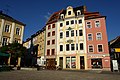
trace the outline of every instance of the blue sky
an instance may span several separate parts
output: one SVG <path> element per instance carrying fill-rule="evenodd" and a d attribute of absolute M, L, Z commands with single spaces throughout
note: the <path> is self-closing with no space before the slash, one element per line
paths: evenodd
<path fill-rule="evenodd" d="M 107 28 L 108 40 L 109 41 L 120 35 L 120 30 L 119 26 L 120 20 L 120 8 L 119 10 L 120 4 L 120 0 L 0 0 L 0 10 L 2 10 L 9 15 L 18 20 L 26 24 L 24 35 L 24 40 L 26 40 L 28 38 L 37 31 L 41 29 L 45 24 L 47 20 L 48 17 L 53 13 L 62 9 L 66 9 L 67 6 L 71 6 L 75 7 L 83 5 L 85 5 L 87 6 L 87 10 L 92 12 L 95 11 L 99 11 L 102 15 L 107 16 L 106 23 Z"/>

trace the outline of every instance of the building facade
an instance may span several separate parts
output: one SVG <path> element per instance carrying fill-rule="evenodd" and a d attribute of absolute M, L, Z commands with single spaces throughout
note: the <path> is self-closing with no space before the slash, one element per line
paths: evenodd
<path fill-rule="evenodd" d="M 58 66 L 59 66 L 63 69 L 73 69 L 78 70 L 82 69 L 89 70 L 99 69 L 104 70 L 110 70 L 110 59 L 108 47 L 108 43 L 106 29 L 106 21 L 105 23 L 106 17 L 99 14 L 99 12 L 88 12 L 86 8 L 86 6 L 81 6 L 73 8 L 72 6 L 68 6 L 65 10 L 63 9 L 59 11 L 52 14 L 48 20 L 46 24 L 45 31 L 45 38 L 44 36 L 41 36 L 41 38 L 37 38 L 38 40 L 39 47 L 38 48 L 38 55 L 41 54 L 42 54 L 40 50 L 40 40 L 44 37 L 45 43 L 44 47 L 45 51 L 44 58 L 46 61 L 46 68 L 49 69 L 55 69 L 57 65 Z"/>
<path fill-rule="evenodd" d="M 80 7 L 74 8 L 70 6 L 68 6 L 67 9 L 62 11 L 60 15 L 60 17 L 57 23 L 58 23 L 57 28 L 58 28 L 57 31 L 58 36 L 57 37 L 57 64 L 61 66 L 64 69 L 87 69 L 87 59 L 86 44 L 86 40 L 84 20 L 84 13 L 83 15 L 84 10 L 84 6 Z"/>
<path fill-rule="evenodd" d="M 57 32 L 57 21 L 59 17 L 59 15 L 61 11 L 60 11 L 53 13 L 49 19 L 46 25 L 46 48 L 45 46 L 46 50 L 45 54 L 46 58 L 46 65 L 47 69 L 55 69 L 56 68 L 56 64 L 57 52 L 57 35 L 58 37 Z"/>
<path fill-rule="evenodd" d="M 21 44 L 22 44 L 23 40 L 23 37 L 25 24 L 17 20 L 16 20 L 13 18 L 7 15 L 2 12 L 0 12 L 0 47 L 8 44 L 9 43 L 17 42 Z"/>
<path fill-rule="evenodd" d="M 88 11 L 84 12 L 85 18 L 85 22 L 86 34 L 87 50 L 87 55 L 88 69 L 106 69 L 110 70 L 110 58 L 109 54 L 108 43 L 106 29 L 106 21 L 105 23 L 106 17 L 104 16 L 102 16 L 98 13 L 100 12 L 86 12 Z"/>

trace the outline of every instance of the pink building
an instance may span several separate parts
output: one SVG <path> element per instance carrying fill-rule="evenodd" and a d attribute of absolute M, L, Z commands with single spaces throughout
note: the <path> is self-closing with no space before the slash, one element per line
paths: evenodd
<path fill-rule="evenodd" d="M 84 12 L 85 16 L 85 20 L 86 34 L 87 54 L 88 69 L 97 69 L 110 70 L 110 58 L 108 48 L 108 43 L 106 29 L 106 21 L 105 23 L 106 16 L 102 16 L 98 13 L 100 12 Z"/>

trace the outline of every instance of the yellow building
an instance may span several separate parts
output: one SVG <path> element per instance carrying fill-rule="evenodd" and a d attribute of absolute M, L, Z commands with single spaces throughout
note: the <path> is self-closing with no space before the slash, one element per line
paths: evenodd
<path fill-rule="evenodd" d="M 23 40 L 23 37 L 25 24 L 17 20 L 16 20 L 13 18 L 1 12 L 0 13 L 0 47 L 8 44 L 9 43 L 17 42 L 21 44 L 22 44 Z"/>
<path fill-rule="evenodd" d="M 43 64 L 44 66 L 45 58 L 45 27 L 42 28 L 42 29 L 38 31 L 34 34 L 30 37 L 32 38 L 28 38 L 23 44 L 23 46 L 27 48 L 28 50 L 28 54 L 32 56 L 31 59 L 34 60 L 31 62 L 30 61 L 31 64 L 30 67 L 32 64 L 36 64 L 37 63 L 37 64 L 42 66 Z M 36 62 L 35 63 L 34 61 L 38 61 Z M 33 63 L 32 62 L 34 62 L 34 63 Z"/>

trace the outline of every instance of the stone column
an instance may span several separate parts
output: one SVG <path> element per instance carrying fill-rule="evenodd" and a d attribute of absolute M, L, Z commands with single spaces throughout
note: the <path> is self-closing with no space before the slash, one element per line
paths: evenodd
<path fill-rule="evenodd" d="M 21 39 L 20 43 L 22 44 L 24 31 L 24 26 L 22 26 L 21 33 Z"/>
<path fill-rule="evenodd" d="M 18 57 L 18 62 L 17 66 L 20 66 L 21 61 L 21 57 Z"/>
<path fill-rule="evenodd" d="M 13 42 L 14 34 L 15 29 L 14 31 L 15 27 L 15 23 L 12 23 L 12 25 L 10 37 L 10 42 L 11 44 Z"/>
<path fill-rule="evenodd" d="M 2 35 L 4 27 L 5 20 L 3 18 L 2 21 L 0 31 L 0 46 L 2 46 Z"/>

